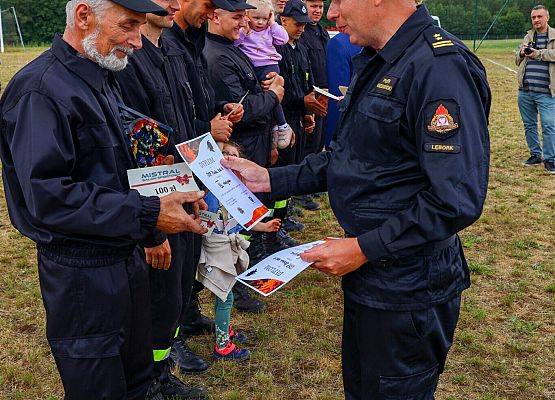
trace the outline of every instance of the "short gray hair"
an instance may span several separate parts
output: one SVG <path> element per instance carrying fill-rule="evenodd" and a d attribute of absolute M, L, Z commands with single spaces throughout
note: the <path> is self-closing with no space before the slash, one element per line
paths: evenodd
<path fill-rule="evenodd" d="M 532 11 L 541 10 L 545 10 L 547 15 L 549 16 L 549 10 L 543 5 L 539 4 L 535 6 L 532 9 Z"/>
<path fill-rule="evenodd" d="M 84 3 L 88 4 L 91 8 L 96 16 L 100 18 L 110 2 L 109 0 L 69 0 L 66 6 L 66 26 L 73 27 L 75 24 L 75 12 L 78 5 Z"/>

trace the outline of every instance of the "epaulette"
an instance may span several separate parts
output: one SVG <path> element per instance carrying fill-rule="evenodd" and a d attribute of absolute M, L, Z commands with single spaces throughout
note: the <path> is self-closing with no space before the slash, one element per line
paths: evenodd
<path fill-rule="evenodd" d="M 434 26 L 425 30 L 423 34 L 426 39 L 432 48 L 435 56 L 452 53 L 457 53 L 458 51 L 456 44 L 447 36 L 446 32 L 439 28 Z"/>

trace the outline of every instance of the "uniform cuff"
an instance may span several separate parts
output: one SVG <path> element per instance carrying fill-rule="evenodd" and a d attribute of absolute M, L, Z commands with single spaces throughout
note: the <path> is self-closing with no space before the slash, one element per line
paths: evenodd
<path fill-rule="evenodd" d="M 389 251 L 385 245 L 379 233 L 379 228 L 377 228 L 359 236 L 357 238 L 358 243 L 362 251 L 370 263 L 381 262 L 389 262 L 394 258 Z"/>
<path fill-rule="evenodd" d="M 271 191 L 270 195 L 272 199 L 279 199 L 288 197 L 291 192 L 289 185 L 288 175 L 286 172 L 286 167 L 278 167 L 274 168 L 268 168 L 269 174 Z"/>
<path fill-rule="evenodd" d="M 157 223 L 160 211 L 160 199 L 155 196 L 146 197 L 144 196 L 140 196 L 141 205 L 141 209 L 139 217 L 140 226 L 142 231 L 149 235 L 154 231 Z"/>
<path fill-rule="evenodd" d="M 162 244 L 166 241 L 167 237 L 167 235 L 159 230 L 155 229 L 146 239 L 140 242 L 140 247 L 151 248 L 156 247 Z"/>

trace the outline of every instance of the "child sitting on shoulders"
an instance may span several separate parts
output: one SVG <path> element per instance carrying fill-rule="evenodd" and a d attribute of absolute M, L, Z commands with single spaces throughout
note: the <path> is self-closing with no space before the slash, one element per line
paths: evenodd
<path fill-rule="evenodd" d="M 267 0 L 248 0 L 247 3 L 257 8 L 246 10 L 247 16 L 249 20 L 247 27 L 241 29 L 239 38 L 234 43 L 253 63 L 258 80 L 262 81 L 267 79 L 267 75 L 271 72 L 275 72 L 279 74 L 280 70 L 278 64 L 282 57 L 277 51 L 275 45 L 283 45 L 288 42 L 289 36 L 283 27 L 275 22 L 275 18 L 272 4 Z M 277 124 L 272 127 L 272 140 L 274 147 L 281 149 L 287 148 L 290 144 L 293 136 L 293 131 L 286 121 L 282 107 L 279 103 L 274 110 L 274 119 Z"/>

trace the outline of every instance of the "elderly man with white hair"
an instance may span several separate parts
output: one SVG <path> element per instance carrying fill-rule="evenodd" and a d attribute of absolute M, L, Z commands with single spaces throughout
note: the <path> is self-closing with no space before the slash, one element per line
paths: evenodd
<path fill-rule="evenodd" d="M 0 152 L 6 200 L 13 226 L 37 243 L 39 279 L 46 313 L 46 334 L 63 383 L 66 399 L 124 399 L 163 398 L 155 386 L 151 386 L 152 368 L 150 308 L 147 271 L 137 263 L 137 244 L 155 236 L 157 230 L 168 233 L 186 231 L 205 232 L 194 217 L 184 212 L 183 203 L 197 203 L 204 193 L 175 193 L 162 198 L 142 196 L 128 186 L 126 172 L 137 165 L 129 149 L 118 110 L 119 95 L 112 72 L 125 68 L 128 56 L 141 47 L 139 28 L 146 22 L 145 13 L 167 14 L 165 10 L 148 0 L 70 0 L 67 5 L 67 24 L 64 34 L 55 37 L 51 48 L 15 75 L 0 101 Z"/>

